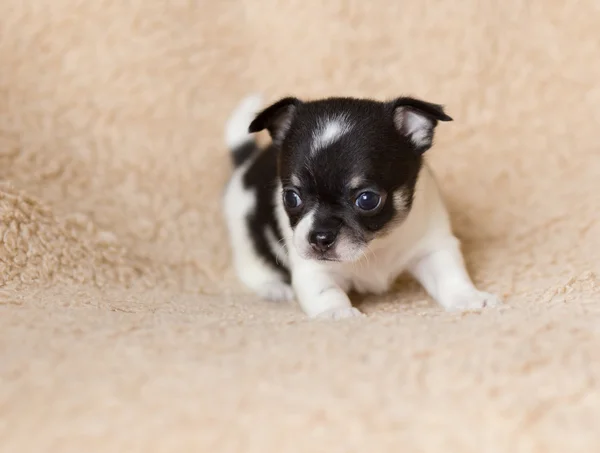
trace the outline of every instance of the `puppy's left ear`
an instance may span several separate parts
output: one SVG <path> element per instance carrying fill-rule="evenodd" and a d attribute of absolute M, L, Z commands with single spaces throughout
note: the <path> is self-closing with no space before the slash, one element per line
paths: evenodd
<path fill-rule="evenodd" d="M 401 97 L 392 102 L 394 123 L 399 133 L 408 139 L 413 146 L 418 154 L 422 154 L 432 146 L 433 142 L 434 129 L 437 125 L 438 121 L 452 121 L 452 118 L 445 113 L 441 105 L 431 103 L 408 97 Z"/>
<path fill-rule="evenodd" d="M 292 123 L 295 116 L 296 109 L 302 102 L 298 99 L 294 97 L 286 97 L 274 103 L 259 113 L 249 126 L 249 133 L 255 133 L 267 129 L 274 143 L 279 144 L 283 141 Z"/>

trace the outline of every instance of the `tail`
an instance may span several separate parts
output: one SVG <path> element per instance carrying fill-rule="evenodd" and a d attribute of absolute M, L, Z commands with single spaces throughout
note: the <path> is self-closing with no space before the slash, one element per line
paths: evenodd
<path fill-rule="evenodd" d="M 259 112 L 262 104 L 262 96 L 255 94 L 247 97 L 241 101 L 228 119 L 225 130 L 225 141 L 231 153 L 233 164 L 236 168 L 240 166 L 258 150 L 258 146 L 253 135 L 248 130 L 251 123 Z"/>

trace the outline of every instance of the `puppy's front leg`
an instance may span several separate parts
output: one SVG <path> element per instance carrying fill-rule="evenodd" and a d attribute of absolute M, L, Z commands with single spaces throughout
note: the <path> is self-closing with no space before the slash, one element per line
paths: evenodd
<path fill-rule="evenodd" d="M 311 318 L 339 319 L 360 316 L 363 314 L 352 305 L 348 296 L 341 286 L 336 282 L 334 277 L 324 269 L 317 266 L 307 265 L 293 270 L 292 284 L 299 303 L 303 311 Z"/>
<path fill-rule="evenodd" d="M 416 261 L 409 269 L 412 274 L 433 298 L 448 311 L 478 310 L 484 307 L 492 307 L 501 303 L 500 299 L 495 295 L 478 290 L 474 285 L 466 269 L 458 241 L 452 237 L 446 245 L 427 254 Z"/>

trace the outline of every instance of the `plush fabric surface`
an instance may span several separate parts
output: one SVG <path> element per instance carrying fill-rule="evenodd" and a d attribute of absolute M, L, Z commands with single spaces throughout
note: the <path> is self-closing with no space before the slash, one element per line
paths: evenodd
<path fill-rule="evenodd" d="M 7 0 L 0 5 L 0 446 L 2 452 L 415 452 L 591 452 L 600 451 L 600 259 L 600 58 L 600 3 L 571 0 L 334 1 L 303 0 L 143 1 Z M 332 95 L 366 96 L 382 99 L 408 94 L 445 105 L 454 122 L 441 124 L 429 160 L 444 189 L 474 279 L 480 288 L 501 294 L 507 302 L 501 309 L 464 315 L 443 313 L 411 280 L 401 280 L 392 294 L 358 301 L 368 318 L 328 323 L 307 320 L 296 305 L 260 302 L 239 285 L 232 271 L 219 200 L 230 168 L 221 130 L 228 115 L 241 96 L 261 90 L 269 102 L 287 94 L 308 98 Z"/>

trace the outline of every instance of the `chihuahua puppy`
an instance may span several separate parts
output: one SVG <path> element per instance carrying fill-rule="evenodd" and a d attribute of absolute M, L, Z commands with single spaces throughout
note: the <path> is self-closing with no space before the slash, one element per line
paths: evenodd
<path fill-rule="evenodd" d="M 452 121 L 441 106 L 409 97 L 401 97 L 388 102 L 350 98 L 331 98 L 309 101 L 286 97 L 261 110 L 261 97 L 255 94 L 242 101 L 227 122 L 225 136 L 235 168 L 225 190 L 224 209 L 236 273 L 242 282 L 262 298 L 279 301 L 296 299 L 308 317 L 338 319 L 362 315 L 349 300 L 348 291 L 379 293 L 386 292 L 401 273 L 408 272 L 422 285 L 430 296 L 447 310 L 476 310 L 500 304 L 499 298 L 475 287 L 466 269 L 458 240 L 453 234 L 448 213 L 435 180 L 422 155 L 432 146 L 435 129 L 439 121 Z M 270 134 L 271 144 L 263 149 L 258 145 L 253 134 L 264 130 Z"/>

